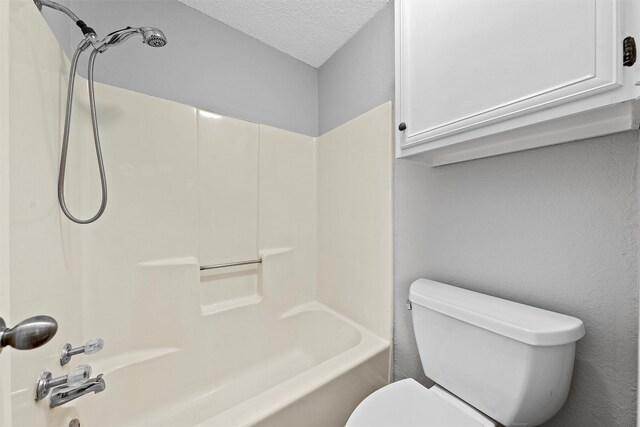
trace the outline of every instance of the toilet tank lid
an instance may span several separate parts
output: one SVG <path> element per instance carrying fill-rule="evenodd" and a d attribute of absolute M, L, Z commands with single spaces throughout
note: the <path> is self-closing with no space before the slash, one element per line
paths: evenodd
<path fill-rule="evenodd" d="M 425 307 L 475 326 L 533 346 L 548 346 L 561 345 L 577 341 L 584 336 L 585 332 L 583 322 L 577 318 L 471 291 L 427 279 L 422 278 L 415 281 L 410 287 L 410 301 L 414 304 Z"/>

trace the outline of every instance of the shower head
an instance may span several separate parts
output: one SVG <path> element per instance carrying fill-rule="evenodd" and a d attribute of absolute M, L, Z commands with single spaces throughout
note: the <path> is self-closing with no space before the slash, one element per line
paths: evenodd
<path fill-rule="evenodd" d="M 164 47 L 167 43 L 167 39 L 163 32 L 157 28 L 153 27 L 141 27 L 140 29 L 142 33 L 143 38 L 143 42 L 152 47 Z"/>
<path fill-rule="evenodd" d="M 162 47 L 166 45 L 167 39 L 162 31 L 153 27 L 135 27 L 137 28 L 128 27 L 123 29 L 115 31 L 109 34 L 102 40 L 100 48 L 98 50 L 102 53 L 110 47 L 119 45 L 123 43 L 132 36 L 139 33 L 143 38 L 143 43 L 144 43 L 152 47 Z"/>

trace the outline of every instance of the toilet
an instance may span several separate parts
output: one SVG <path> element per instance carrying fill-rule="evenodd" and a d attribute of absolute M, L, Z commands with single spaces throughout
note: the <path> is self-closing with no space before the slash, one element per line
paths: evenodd
<path fill-rule="evenodd" d="M 583 322 L 576 318 L 459 288 L 427 279 L 418 279 L 410 287 L 410 304 L 416 340 L 424 372 L 435 384 L 428 389 L 411 378 L 392 383 L 376 391 L 359 404 L 348 420 L 346 427 L 395 427 L 412 426 L 437 427 L 506 426 L 537 426 L 550 419 L 564 404 L 571 384 L 576 342 L 585 335 Z"/>

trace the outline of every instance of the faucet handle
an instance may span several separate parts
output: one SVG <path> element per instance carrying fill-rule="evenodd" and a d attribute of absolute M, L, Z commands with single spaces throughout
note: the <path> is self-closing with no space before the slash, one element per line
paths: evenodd
<path fill-rule="evenodd" d="M 92 368 L 88 365 L 80 365 L 71 370 L 67 376 L 66 386 L 71 387 L 75 387 L 80 385 L 87 381 L 91 376 Z"/>
<path fill-rule="evenodd" d="M 104 341 L 100 338 L 93 338 L 85 343 L 84 346 L 73 348 L 71 344 L 68 343 L 64 345 L 60 357 L 60 362 L 61 366 L 66 365 L 70 361 L 72 356 L 83 353 L 87 354 L 87 355 L 96 353 L 102 349 L 104 345 Z"/>
<path fill-rule="evenodd" d="M 104 345 L 104 341 L 100 338 L 93 338 L 86 342 L 84 346 L 84 353 L 88 355 L 93 354 L 98 352 L 102 349 Z"/>

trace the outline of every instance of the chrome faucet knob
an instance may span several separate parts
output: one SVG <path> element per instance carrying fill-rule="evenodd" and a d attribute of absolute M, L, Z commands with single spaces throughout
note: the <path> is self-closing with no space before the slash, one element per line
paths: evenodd
<path fill-rule="evenodd" d="M 66 365 L 71 360 L 72 356 L 83 353 L 88 355 L 96 353 L 102 349 L 104 345 L 104 341 L 100 338 L 93 338 L 85 343 L 84 346 L 73 348 L 71 344 L 68 343 L 63 346 L 60 357 L 60 362 L 61 366 Z"/>
<path fill-rule="evenodd" d="M 72 387 L 76 387 L 87 381 L 91 376 L 92 368 L 88 365 L 80 365 L 70 371 L 68 375 L 64 375 L 59 377 L 53 378 L 51 373 L 46 371 L 42 373 L 37 382 L 36 387 L 36 393 L 35 400 L 38 401 L 44 399 L 54 387 L 63 386 Z"/>
<path fill-rule="evenodd" d="M 100 338 L 93 338 L 85 343 L 84 349 L 84 353 L 88 355 L 93 354 L 98 352 L 102 349 L 104 345 L 104 341 Z"/>
<path fill-rule="evenodd" d="M 7 328 L 4 320 L 0 317 L 0 352 L 3 347 L 9 346 L 21 350 L 27 350 L 39 347 L 45 344 L 51 340 L 57 332 L 58 324 L 52 317 L 42 315 L 29 318 L 19 323 L 12 328 Z"/>

